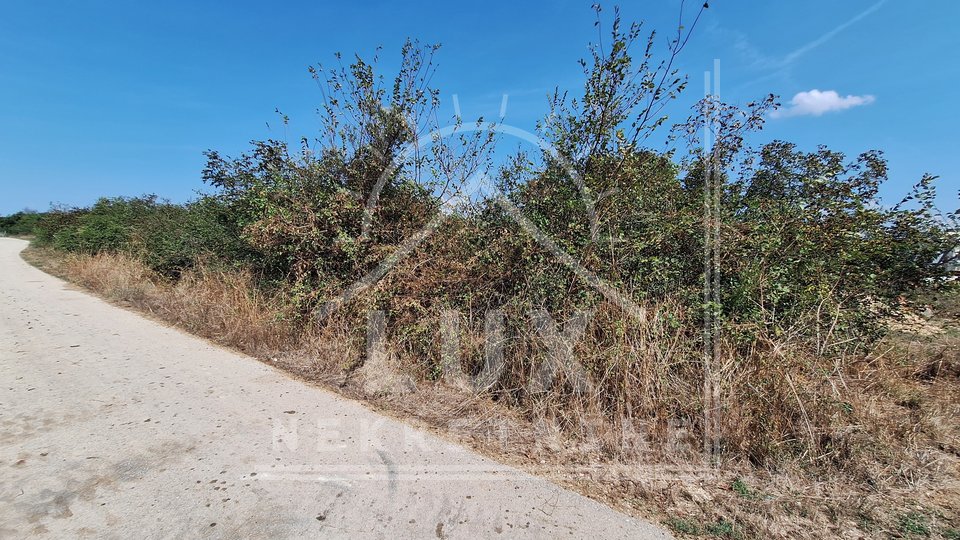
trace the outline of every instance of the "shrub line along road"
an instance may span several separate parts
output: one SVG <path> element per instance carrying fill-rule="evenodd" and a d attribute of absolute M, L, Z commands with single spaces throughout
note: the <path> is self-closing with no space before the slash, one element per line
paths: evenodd
<path fill-rule="evenodd" d="M 520 537 L 581 538 L 666 538 L 670 536 L 653 525 L 625 516 L 603 505 L 371 411 L 357 403 L 293 379 L 264 364 L 104 302 L 30 266 L 18 256 L 27 242 L 0 238 L 0 487 L 0 538 L 82 536 L 128 538 L 221 537 L 511 538 Z"/>

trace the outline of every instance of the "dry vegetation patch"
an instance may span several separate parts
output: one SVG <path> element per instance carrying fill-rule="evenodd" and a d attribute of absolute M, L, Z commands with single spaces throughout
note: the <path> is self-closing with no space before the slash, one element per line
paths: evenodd
<path fill-rule="evenodd" d="M 361 400 L 382 411 L 472 447 L 489 456 L 538 474 L 632 514 L 659 521 L 680 536 L 735 538 L 876 538 L 957 538 L 960 508 L 960 369 L 960 326 L 948 307 L 929 321 L 943 331 L 912 333 L 904 329 L 888 334 L 870 353 L 853 358 L 814 359 L 797 350 L 748 359 L 729 358 L 723 387 L 727 406 L 720 418 L 721 440 L 730 444 L 715 462 L 703 462 L 695 427 L 679 421 L 684 404 L 698 391 L 682 371 L 664 370 L 654 354 L 647 364 L 636 350 L 627 355 L 633 363 L 623 368 L 644 398 L 630 400 L 637 408 L 614 417 L 601 409 L 610 403 L 602 399 L 563 400 L 560 394 L 536 402 L 512 401 L 502 393 L 481 393 L 429 377 L 411 351 L 394 351 L 390 366 L 414 383 L 403 391 L 371 392 L 364 384 L 364 340 L 344 319 L 312 327 L 301 325 L 285 303 L 254 287 L 246 271 L 194 268 L 175 281 L 162 278 L 134 258 L 121 254 L 75 255 L 31 247 L 23 253 L 26 260 L 116 303 L 133 308 L 224 345 L 242 350 L 304 379 Z M 791 445 L 787 432 L 805 439 L 806 452 L 789 454 L 770 446 Z M 637 350 L 671 349 L 670 342 L 646 342 Z"/>

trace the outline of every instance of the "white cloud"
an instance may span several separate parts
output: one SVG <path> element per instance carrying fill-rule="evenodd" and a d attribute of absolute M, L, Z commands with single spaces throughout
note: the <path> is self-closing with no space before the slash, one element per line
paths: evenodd
<path fill-rule="evenodd" d="M 871 95 L 858 96 L 854 95 L 840 96 L 835 90 L 821 91 L 813 88 L 813 90 L 797 93 L 791 100 L 789 106 L 775 111 L 770 115 L 775 118 L 807 115 L 818 116 L 828 112 L 844 110 L 854 107 L 871 104 L 875 101 L 875 97 Z"/>

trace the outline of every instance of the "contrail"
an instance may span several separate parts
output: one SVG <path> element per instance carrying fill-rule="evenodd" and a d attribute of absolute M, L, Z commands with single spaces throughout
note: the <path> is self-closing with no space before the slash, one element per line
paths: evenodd
<path fill-rule="evenodd" d="M 881 0 L 854 17 L 818 38 L 810 42 L 787 55 L 780 64 L 783 66 L 787 65 L 806 53 L 828 41 L 847 28 L 876 11 L 887 1 Z"/>
<path fill-rule="evenodd" d="M 823 44 L 851 26 L 876 11 L 885 4 L 887 0 L 880 0 L 857 15 L 814 40 L 800 47 L 782 58 L 779 62 L 771 63 L 772 71 L 764 75 L 751 80 L 738 86 L 737 90 L 745 88 L 764 81 L 772 79 L 783 73 L 789 66 L 793 62 L 811 50 Z"/>

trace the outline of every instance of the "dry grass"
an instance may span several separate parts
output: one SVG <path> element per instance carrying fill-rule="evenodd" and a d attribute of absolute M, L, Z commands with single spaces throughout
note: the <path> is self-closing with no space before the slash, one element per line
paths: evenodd
<path fill-rule="evenodd" d="M 576 351 L 595 382 L 587 391 L 575 392 L 562 376 L 551 390 L 532 396 L 515 390 L 528 385 L 537 356 L 537 336 L 525 335 L 509 353 L 505 388 L 483 395 L 444 382 L 431 369 L 439 353 L 436 319 L 426 318 L 410 324 L 414 330 L 396 338 L 390 366 L 412 381 L 403 391 L 375 392 L 365 385 L 363 331 L 357 327 L 362 305 L 325 323 L 305 325 L 281 298 L 257 291 L 249 273 L 195 268 L 174 283 L 159 279 L 136 260 L 121 255 L 75 256 L 30 249 L 24 255 L 29 261 L 117 303 L 130 306 L 222 344 L 253 354 L 304 378 L 366 401 L 379 409 L 563 484 L 629 513 L 660 521 L 682 536 L 797 538 L 951 537 L 960 527 L 960 325 L 949 307 L 942 318 L 924 322 L 922 333 L 901 326 L 868 355 L 835 358 L 815 357 L 785 343 L 761 343 L 753 354 L 741 357 L 721 348 L 716 375 L 716 435 L 722 449 L 718 460 L 705 464 L 701 457 L 702 375 L 698 352 L 672 323 L 683 314 L 663 305 L 653 323 L 616 332 L 596 331 L 612 326 L 615 315 L 601 308 Z M 482 356 L 481 321 L 465 320 L 461 342 L 465 367 L 474 366 Z"/>

